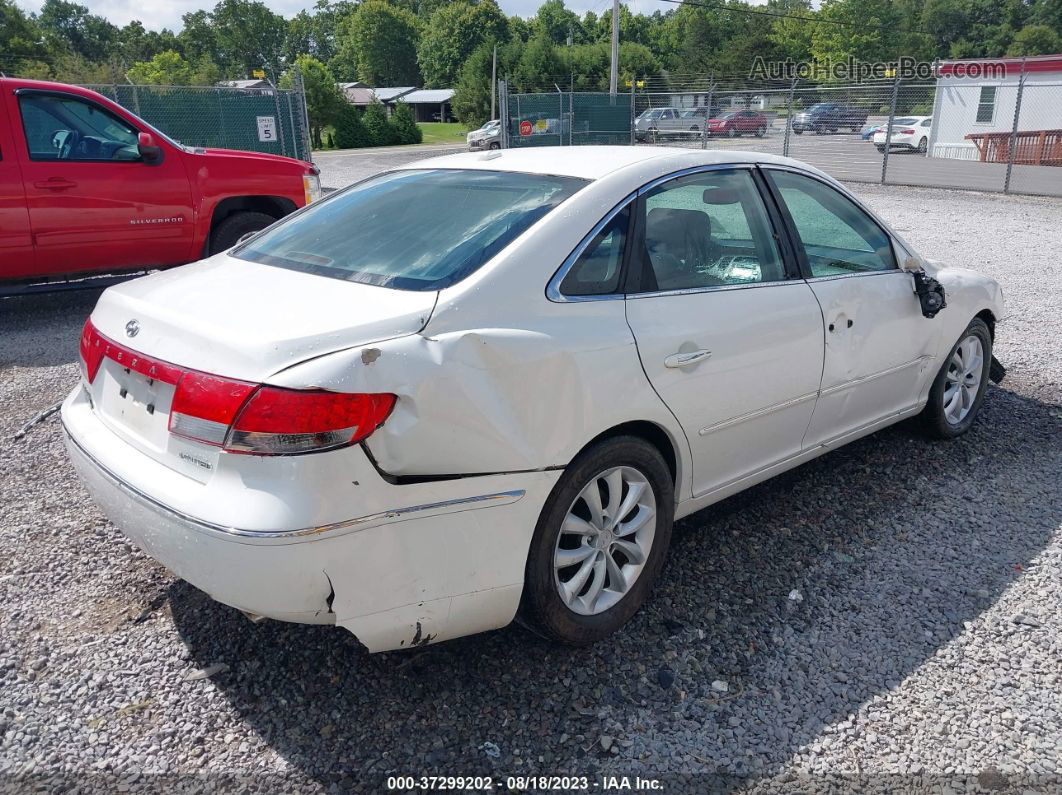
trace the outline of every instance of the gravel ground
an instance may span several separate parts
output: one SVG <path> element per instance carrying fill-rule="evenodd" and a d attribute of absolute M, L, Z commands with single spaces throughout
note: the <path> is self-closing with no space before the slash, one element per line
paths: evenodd
<path fill-rule="evenodd" d="M 976 266 L 1002 281 L 1010 315 L 999 331 L 997 355 L 1011 370 L 1002 388 L 991 387 L 981 418 L 969 434 L 952 443 L 928 442 L 903 425 L 877 434 L 680 522 L 658 590 L 625 632 L 588 650 L 552 647 L 516 627 L 408 653 L 368 656 L 341 630 L 270 623 L 256 625 L 178 580 L 127 544 L 87 499 L 66 460 L 54 418 L 12 441 L 22 422 L 61 398 L 76 381 L 77 332 L 97 293 L 0 300 L 0 530 L 7 553 L 0 566 L 0 779 L 9 790 L 36 784 L 165 791 L 239 787 L 259 791 L 382 791 L 388 773 L 587 774 L 609 774 L 658 776 L 670 792 L 740 789 L 762 792 L 826 789 L 1057 792 L 1062 786 L 1062 268 L 1062 201 L 924 190 L 854 186 L 928 256 Z"/>

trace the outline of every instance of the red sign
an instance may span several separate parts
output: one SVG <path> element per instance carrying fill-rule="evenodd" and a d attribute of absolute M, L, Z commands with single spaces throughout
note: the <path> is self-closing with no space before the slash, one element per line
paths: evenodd
<path fill-rule="evenodd" d="M 519 132 L 521 136 L 528 136 L 532 135 L 532 124 L 529 120 L 525 120 L 520 122 L 519 127 Z"/>

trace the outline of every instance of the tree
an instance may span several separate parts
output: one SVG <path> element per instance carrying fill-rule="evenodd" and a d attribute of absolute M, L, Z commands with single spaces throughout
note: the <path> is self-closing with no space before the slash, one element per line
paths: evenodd
<path fill-rule="evenodd" d="M 318 147 L 322 146 L 321 132 L 323 127 L 333 122 L 337 117 L 341 107 L 348 104 L 339 89 L 333 74 L 327 66 L 309 55 L 300 55 L 294 63 L 299 69 L 305 91 L 307 111 L 313 143 Z M 280 82 L 280 87 L 289 88 L 294 84 L 293 73 L 287 72 Z"/>
<path fill-rule="evenodd" d="M 491 105 L 491 77 L 494 45 L 491 41 L 479 46 L 461 67 L 455 87 L 455 92 L 452 102 L 452 108 L 458 119 L 470 129 L 477 128 L 490 119 Z M 524 44 L 517 39 L 498 46 L 498 76 L 513 73 L 519 61 Z"/>
<path fill-rule="evenodd" d="M 1062 37 L 1047 25 L 1029 25 L 1017 33 L 1006 53 L 1009 56 L 1029 56 L 1059 53 L 1062 49 Z"/>
<path fill-rule="evenodd" d="M 352 148 L 358 148 L 372 145 L 371 139 L 358 110 L 351 104 L 344 102 L 343 106 L 339 108 L 335 119 L 334 126 L 335 133 L 333 139 L 336 147 L 341 149 Z"/>
<path fill-rule="evenodd" d="M 397 142 L 395 131 L 388 118 L 386 110 L 380 102 L 374 102 L 367 107 L 362 117 L 363 122 L 369 137 L 371 146 L 382 146 L 391 145 Z"/>
<path fill-rule="evenodd" d="M 51 50 L 58 52 L 68 52 L 91 61 L 103 61 L 116 53 L 120 29 L 102 17 L 90 14 L 85 6 L 64 0 L 45 0 L 37 20 L 46 42 Z"/>
<path fill-rule="evenodd" d="M 420 68 L 426 87 L 448 87 L 454 85 L 461 66 L 483 42 L 500 42 L 508 39 L 508 21 L 494 0 L 482 0 L 476 5 L 461 1 L 442 7 L 433 14 L 421 38 L 418 53 Z"/>
<path fill-rule="evenodd" d="M 127 77 L 131 83 L 142 85 L 189 85 L 193 83 L 193 66 L 177 52 L 170 50 L 154 56 L 149 60 L 134 63 L 127 73 Z"/>
<path fill-rule="evenodd" d="M 546 0 L 539 7 L 537 12 L 531 23 L 535 35 L 543 35 L 549 39 L 555 44 L 562 45 L 567 43 L 568 37 L 572 37 L 573 43 L 582 43 L 585 39 L 583 29 L 579 18 L 576 14 L 565 7 L 563 0 Z"/>
<path fill-rule="evenodd" d="M 287 22 L 258 0 L 221 0 L 214 8 L 210 15 L 217 48 L 217 61 L 220 67 L 230 71 L 229 77 L 250 76 L 255 69 L 263 69 L 275 83 L 281 71 L 284 47 L 287 34 Z"/>
<path fill-rule="evenodd" d="M 416 122 L 412 108 L 404 102 L 399 101 L 395 105 L 392 112 L 391 121 L 397 143 L 402 144 L 420 144 L 423 139 L 423 132 Z"/>
<path fill-rule="evenodd" d="M 42 54 L 42 34 L 35 22 L 24 13 L 20 7 L 10 0 L 0 0 L 0 52 L 4 57 L 0 61 L 0 68 L 15 68 L 16 59 L 31 58 Z M 7 58 L 12 59 L 13 63 L 7 63 Z"/>
<path fill-rule="evenodd" d="M 420 79 L 416 51 L 418 39 L 417 18 L 409 11 L 392 6 L 382 0 L 366 0 L 356 11 L 345 18 L 340 24 L 337 55 L 333 64 L 342 76 L 360 80 L 375 86 L 417 85 Z"/>

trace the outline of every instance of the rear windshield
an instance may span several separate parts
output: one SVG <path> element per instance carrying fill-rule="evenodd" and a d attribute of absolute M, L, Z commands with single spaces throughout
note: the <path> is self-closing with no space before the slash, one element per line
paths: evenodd
<path fill-rule="evenodd" d="M 408 290 L 436 290 L 455 284 L 483 265 L 529 227 L 589 182 L 570 177 L 472 170 L 408 170 L 383 174 L 358 184 L 282 222 L 233 250 L 232 257 L 344 280 Z"/>

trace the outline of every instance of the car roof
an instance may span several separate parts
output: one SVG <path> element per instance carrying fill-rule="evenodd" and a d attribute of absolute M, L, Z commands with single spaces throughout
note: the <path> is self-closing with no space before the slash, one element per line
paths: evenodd
<path fill-rule="evenodd" d="M 400 169 L 438 168 L 506 171 L 576 177 L 595 180 L 616 172 L 650 163 L 663 175 L 679 170 L 704 165 L 763 163 L 792 166 L 822 174 L 816 169 L 794 159 L 762 153 L 729 150 L 693 149 L 672 147 L 605 146 L 529 147 L 498 150 L 487 153 L 464 153 L 441 156 L 405 164 Z"/>

